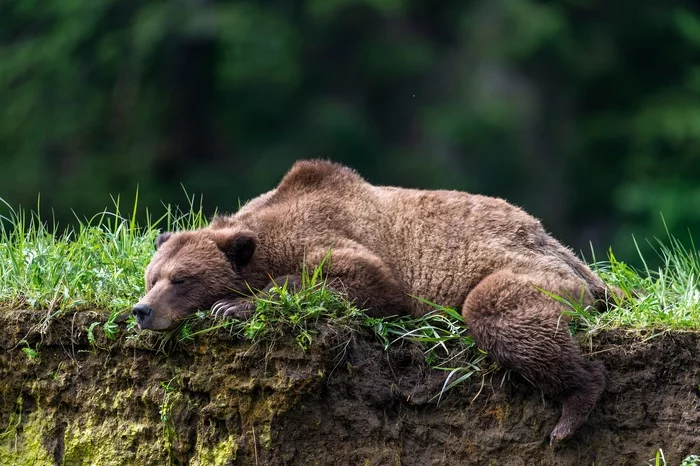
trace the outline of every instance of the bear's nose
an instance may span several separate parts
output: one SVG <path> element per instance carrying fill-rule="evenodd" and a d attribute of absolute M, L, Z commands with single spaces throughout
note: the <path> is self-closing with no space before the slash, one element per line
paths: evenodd
<path fill-rule="evenodd" d="M 151 314 L 152 310 L 148 305 L 142 303 L 138 303 L 133 307 L 132 312 L 136 317 L 138 321 L 142 321 Z"/>

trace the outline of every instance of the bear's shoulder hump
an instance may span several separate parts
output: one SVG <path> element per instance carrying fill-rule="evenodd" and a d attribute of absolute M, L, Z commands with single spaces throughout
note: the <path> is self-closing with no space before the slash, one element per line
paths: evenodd
<path fill-rule="evenodd" d="M 349 183 L 355 183 L 364 181 L 357 172 L 350 168 L 333 162 L 322 160 L 302 160 L 295 163 L 282 180 L 277 188 L 278 192 L 293 191 L 302 190 L 300 191 L 320 189 L 327 187 L 339 187 Z"/>

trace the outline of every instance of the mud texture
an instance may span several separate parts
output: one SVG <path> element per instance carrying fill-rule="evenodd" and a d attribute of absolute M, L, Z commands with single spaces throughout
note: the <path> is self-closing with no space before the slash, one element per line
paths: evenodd
<path fill-rule="evenodd" d="M 651 338 L 622 331 L 606 331 L 581 344 L 609 369 L 608 389 L 587 422 L 571 440 L 551 448 L 546 438 L 559 417 L 559 403 L 547 398 L 518 375 L 498 371 L 484 378 L 478 376 L 445 394 L 439 404 L 432 398 L 439 393 L 447 373 L 429 369 L 419 347 L 409 343 L 386 351 L 372 336 L 319 324 L 317 338 L 305 353 L 292 338 L 274 343 L 252 345 L 221 330 L 196 337 L 192 343 L 163 345 L 151 332 L 121 331 L 114 341 L 106 338 L 100 326 L 93 327 L 94 345 L 87 336 L 92 322 L 105 322 L 105 313 L 83 312 L 59 317 L 41 327 L 47 312 L 17 311 L 0 315 L 0 464 L 129 465 L 157 464 L 326 465 L 456 465 L 645 465 L 661 447 L 669 465 L 677 465 L 689 454 L 700 454 L 700 333 L 665 333 Z"/>

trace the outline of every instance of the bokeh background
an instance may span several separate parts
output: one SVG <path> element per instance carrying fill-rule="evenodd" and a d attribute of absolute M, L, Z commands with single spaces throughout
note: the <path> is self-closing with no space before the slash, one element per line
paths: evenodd
<path fill-rule="evenodd" d="M 666 236 L 665 227 L 688 244 L 688 230 L 700 233 L 700 7 L 688 1 L 628 0 L 303 0 L 214 1 L 210 0 L 16 0 L 0 2 L 0 198 L 14 207 L 36 208 L 39 192 L 42 206 L 64 226 L 111 206 L 110 195 L 119 196 L 127 211 L 139 185 L 139 213 L 162 210 L 162 203 L 186 204 L 185 192 L 203 195 L 205 210 L 234 211 L 240 202 L 273 187 L 296 158 L 322 157 L 350 164 L 372 182 L 423 188 L 459 189 L 503 197 L 537 215 L 558 238 L 590 256 L 589 241 L 602 256 L 611 244 L 618 257 L 633 262 L 637 259 L 632 234 L 639 240 Z"/>

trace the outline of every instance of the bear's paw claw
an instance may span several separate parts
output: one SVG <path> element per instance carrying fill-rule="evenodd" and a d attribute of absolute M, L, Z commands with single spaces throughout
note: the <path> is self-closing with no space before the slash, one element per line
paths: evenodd
<path fill-rule="evenodd" d="M 251 317 L 256 307 L 255 303 L 245 299 L 238 298 L 236 299 L 227 299 L 216 302 L 212 307 L 211 311 L 214 318 L 219 319 L 230 318 L 247 319 Z"/>

